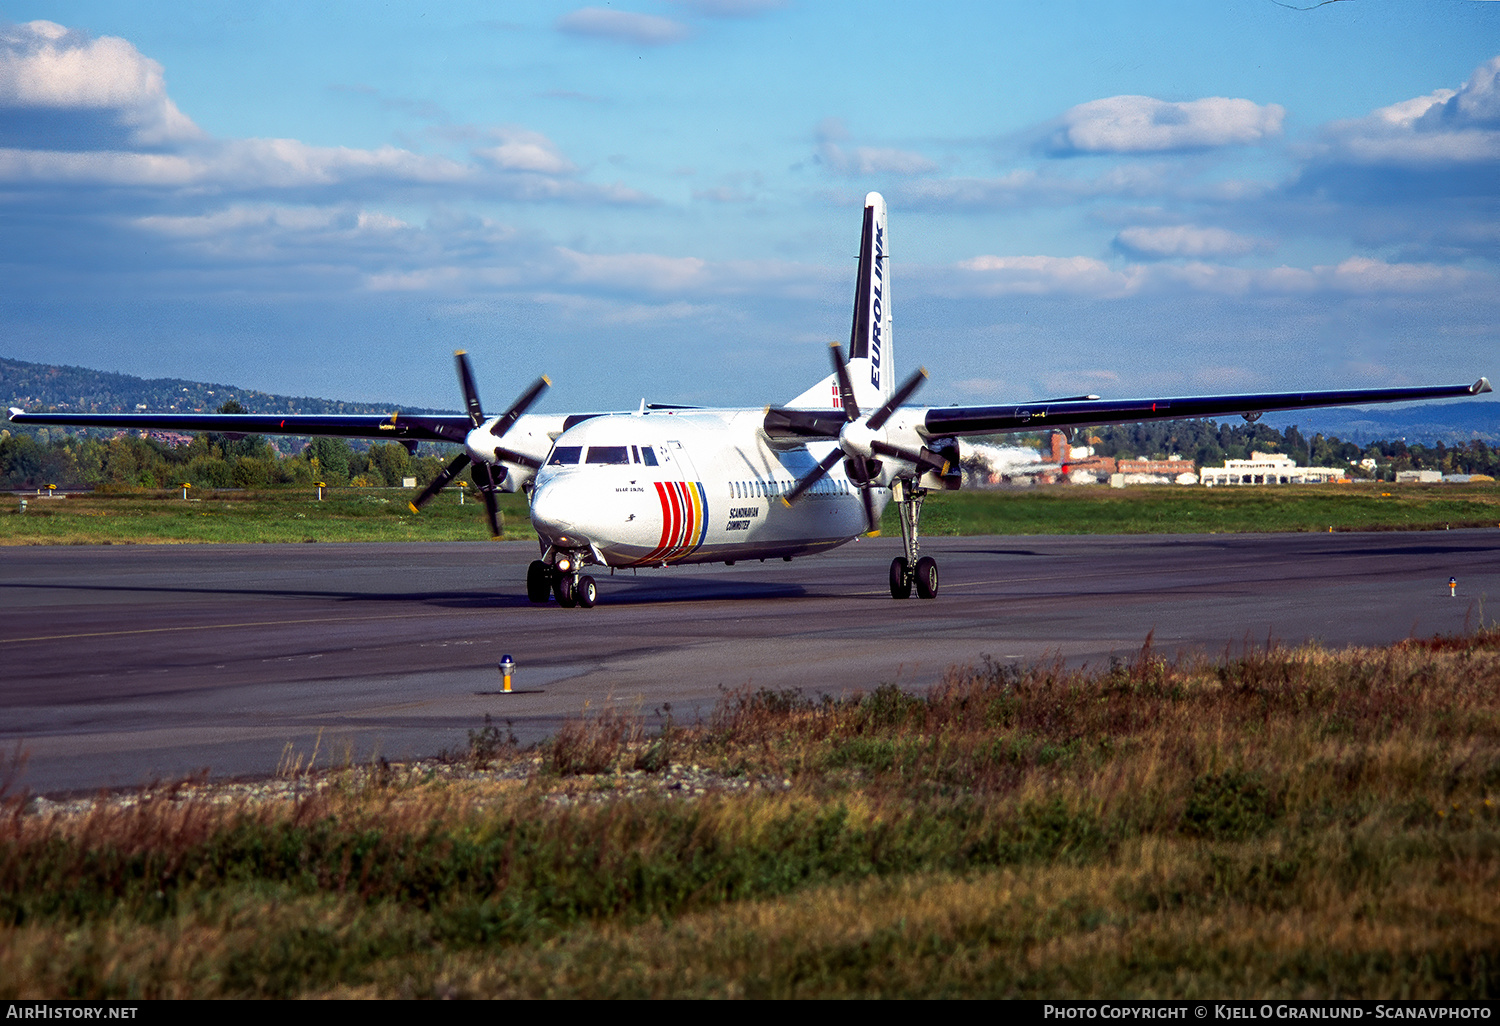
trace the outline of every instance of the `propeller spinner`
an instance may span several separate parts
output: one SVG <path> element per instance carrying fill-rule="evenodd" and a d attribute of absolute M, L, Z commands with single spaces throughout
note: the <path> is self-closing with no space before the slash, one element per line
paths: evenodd
<path fill-rule="evenodd" d="M 485 419 L 467 354 L 461 350 L 455 353 L 458 375 L 465 402 L 465 407 L 473 427 L 462 440 L 466 450 L 451 461 L 409 506 L 417 513 L 468 466 L 473 463 L 472 477 L 484 500 L 487 519 L 492 536 L 499 537 L 501 533 L 496 495 L 508 472 L 497 463 L 506 462 L 535 469 L 542 465 L 534 457 L 500 446 L 499 441 L 551 383 L 545 375 L 535 382 L 488 428 L 484 427 Z"/>
<path fill-rule="evenodd" d="M 846 422 L 836 431 L 825 421 L 808 422 L 803 431 L 814 437 L 837 438 L 838 446 L 798 481 L 782 501 L 789 507 L 831 471 L 840 460 L 846 460 L 848 474 L 861 488 L 868 530 L 872 534 L 879 532 L 873 492 L 881 467 L 879 456 L 894 458 L 913 465 L 919 473 L 946 473 L 949 468 L 947 461 L 925 449 L 914 451 L 888 443 L 882 430 L 895 411 L 912 396 L 927 378 L 926 368 L 920 368 L 896 389 L 883 405 L 867 417 L 861 417 L 840 343 L 831 343 L 829 349 L 839 389 Z"/>

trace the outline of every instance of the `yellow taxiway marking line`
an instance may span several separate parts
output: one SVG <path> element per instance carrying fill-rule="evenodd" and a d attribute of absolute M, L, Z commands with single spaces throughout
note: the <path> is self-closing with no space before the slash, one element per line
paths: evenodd
<path fill-rule="evenodd" d="M 391 619 L 413 619 L 452 615 L 452 610 L 439 613 L 418 613 L 375 616 L 333 617 L 308 618 L 287 620 L 242 622 L 99 632 L 66 634 L 5 639 L 0 639 L 0 645 L 27 642 L 123 636 L 160 633 L 182 632 L 265 626 L 279 626 L 318 623 L 369 621 Z"/>

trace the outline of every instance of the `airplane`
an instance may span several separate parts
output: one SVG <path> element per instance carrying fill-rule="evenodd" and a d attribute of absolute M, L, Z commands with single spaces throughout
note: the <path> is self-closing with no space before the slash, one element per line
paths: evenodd
<path fill-rule="evenodd" d="M 865 200 L 849 348 L 831 343 L 832 374 L 786 403 L 758 408 L 700 408 L 642 403 L 635 411 L 547 415 L 527 412 L 551 381 L 541 376 L 498 417 L 484 414 L 467 354 L 454 354 L 466 413 L 457 415 L 106 414 L 29 413 L 11 408 L 14 423 L 349 437 L 398 441 L 414 449 L 419 441 L 456 443 L 464 448 L 409 505 L 417 512 L 467 468 L 482 495 L 491 534 L 499 536 L 496 492 L 526 492 L 541 551 L 526 572 L 529 601 L 587 608 L 596 605 L 599 587 L 588 569 L 649 568 L 808 556 L 878 532 L 882 511 L 892 500 L 898 505 L 903 551 L 888 568 L 891 597 L 933 599 L 940 589 L 937 562 L 920 553 L 919 527 L 924 498 L 931 489 L 954 490 L 961 485 L 958 440 L 962 436 L 1072 429 L 1076 426 L 1232 415 L 1254 422 L 1265 411 L 1476 396 L 1492 390 L 1486 377 L 1468 385 L 1113 400 L 1090 394 L 992 406 L 912 407 L 905 405 L 928 375 L 920 368 L 897 384 L 894 367 L 887 206 L 874 191 Z"/>

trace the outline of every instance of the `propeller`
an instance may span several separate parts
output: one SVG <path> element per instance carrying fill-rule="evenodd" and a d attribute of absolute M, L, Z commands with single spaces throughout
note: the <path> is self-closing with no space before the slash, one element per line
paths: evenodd
<path fill-rule="evenodd" d="M 836 428 L 831 420 L 798 418 L 799 432 L 813 437 L 836 438 L 840 444 L 796 483 L 782 500 L 789 507 L 828 474 L 841 459 L 845 461 L 847 474 L 861 489 L 868 530 L 872 535 L 879 531 L 873 491 L 882 463 L 865 452 L 897 459 L 913 465 L 919 473 L 945 473 L 950 468 L 947 461 L 925 449 L 914 451 L 890 443 L 878 435 L 895 411 L 912 396 L 927 378 L 926 368 L 920 368 L 901 384 L 883 404 L 865 419 L 861 417 L 840 343 L 831 343 L 829 349 L 844 411 L 844 424 Z"/>
<path fill-rule="evenodd" d="M 470 447 L 494 452 L 495 462 L 484 459 L 476 461 L 469 452 L 459 453 L 409 505 L 417 513 L 467 467 L 473 464 L 471 475 L 484 500 L 488 522 L 492 535 L 497 537 L 501 534 L 500 519 L 496 494 L 506 477 L 506 469 L 497 467 L 496 463 L 502 461 L 534 469 L 540 468 L 542 462 L 530 456 L 497 444 L 491 445 L 488 439 L 475 440 L 472 431 L 464 443 Z M 551 383 L 549 378 L 542 376 L 525 391 L 490 428 L 488 434 L 495 439 L 502 438 Z M 455 353 L 458 375 L 466 410 L 474 429 L 482 427 L 485 418 L 470 364 L 466 352 L 461 350 Z"/>

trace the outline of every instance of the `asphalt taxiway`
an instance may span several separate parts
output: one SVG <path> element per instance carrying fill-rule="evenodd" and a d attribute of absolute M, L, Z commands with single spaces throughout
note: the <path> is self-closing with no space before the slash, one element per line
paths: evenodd
<path fill-rule="evenodd" d="M 891 600 L 884 581 L 898 539 L 864 540 L 806 559 L 601 576 L 599 607 L 589 610 L 530 605 L 524 597 L 524 571 L 537 549 L 526 543 L 25 547 L 0 548 L 0 741 L 12 788 L 44 793 L 138 784 L 208 769 L 217 777 L 271 773 L 284 760 L 403 759 L 461 749 L 487 713 L 526 743 L 544 737 L 566 718 L 609 702 L 655 717 L 669 705 L 678 721 L 707 717 L 727 690 L 792 687 L 838 695 L 892 681 L 910 689 L 928 686 L 957 664 L 1058 658 L 1097 665 L 1138 650 L 1149 631 L 1159 650 L 1220 652 L 1252 643 L 1375 644 L 1470 629 L 1500 613 L 1500 529 L 1416 533 L 933 538 L 922 544 L 942 569 L 936 600 Z M 512 654 L 518 694 L 503 695 L 496 662 Z"/>

